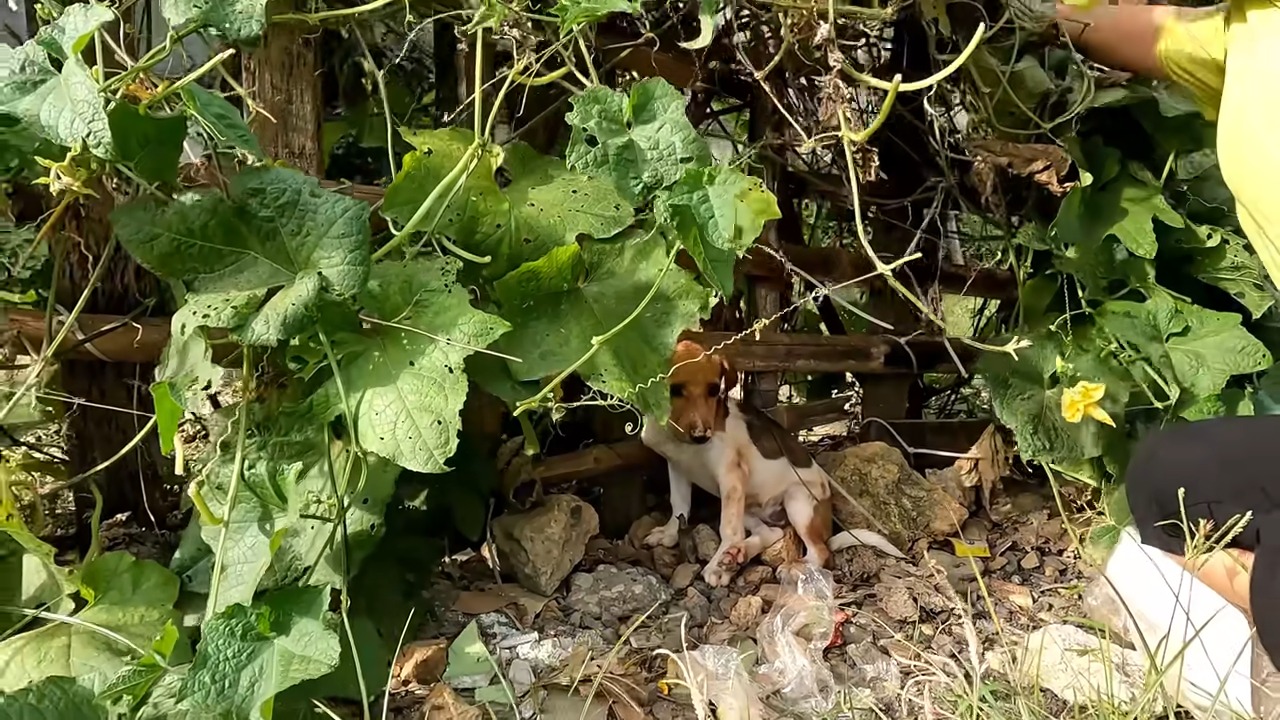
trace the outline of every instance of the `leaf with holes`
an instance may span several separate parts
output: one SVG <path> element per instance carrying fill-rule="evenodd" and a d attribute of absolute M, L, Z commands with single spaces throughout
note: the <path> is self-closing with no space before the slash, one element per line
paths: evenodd
<path fill-rule="evenodd" d="M 179 585 L 177 577 L 164 567 L 147 560 L 138 560 L 124 552 L 110 552 L 93 559 L 81 569 L 78 592 L 87 605 L 76 614 L 74 623 L 53 622 L 37 629 L 14 636 L 0 643 L 0 692 L 12 692 L 51 677 L 69 677 L 95 691 L 102 689 L 113 676 L 150 648 L 167 624 L 176 617 L 173 606 L 178 596 Z"/>
<path fill-rule="evenodd" d="M 391 496 L 399 468 L 375 458 L 363 458 L 333 438 L 328 424 L 334 413 L 327 401 L 283 407 L 250 429 L 244 452 L 244 468 L 231 517 L 221 525 L 206 525 L 198 515 L 194 517 L 203 545 L 185 537 L 181 563 L 174 561 L 188 579 L 211 577 L 213 563 L 212 549 L 220 546 L 224 525 L 227 533 L 220 586 L 216 603 L 210 598 L 210 613 L 216 613 L 233 604 L 250 602 L 256 593 L 294 583 L 333 585 L 342 582 L 344 559 L 352 573 L 382 534 L 383 511 Z M 232 431 L 223 437 L 220 451 L 206 468 L 203 494 L 212 512 L 226 518 L 227 496 L 235 469 L 236 420 L 231 422 Z M 333 491 L 335 486 L 346 491 L 341 504 L 346 509 L 347 543 L 345 556 L 338 538 L 338 503 Z M 204 583 L 187 588 L 208 593 Z"/>
<path fill-rule="evenodd" d="M 515 328 L 496 343 L 495 348 L 524 360 L 508 364 L 516 380 L 528 381 L 551 377 L 566 369 L 590 351 L 593 339 L 617 330 L 580 369 L 591 386 L 636 404 L 643 412 L 665 419 L 670 408 L 665 383 L 654 380 L 669 369 L 670 355 L 681 332 L 695 325 L 709 311 L 713 295 L 672 262 L 663 243 L 635 231 L 619 240 L 561 247 L 539 260 L 525 265 L 494 285 L 501 313 Z M 651 290 L 654 296 L 644 304 Z"/>
<path fill-rule="evenodd" d="M 332 671 L 338 665 L 340 649 L 335 620 L 328 611 L 329 593 L 328 588 L 287 588 L 267 595 L 250 605 L 235 605 L 209 618 L 202 627 L 202 639 L 191 666 L 181 684 L 181 707 L 198 716 L 248 718 L 254 720 L 268 720 L 272 716 L 273 698 L 283 690 Z"/>
<path fill-rule="evenodd" d="M 448 237 L 467 252 L 491 259 L 481 269 L 486 278 L 498 278 L 525 262 L 542 257 L 553 248 L 574 242 L 581 234 L 597 239 L 611 236 L 630 225 L 635 217 L 629 202 L 622 198 L 610 183 L 567 169 L 561 160 L 539 154 L 520 142 L 502 151 L 493 146 L 481 154 L 478 165 L 444 211 L 434 231 Z M 474 136 L 463 129 L 404 132 L 404 137 L 417 149 L 405 157 L 403 169 L 387 191 L 382 212 L 400 225 L 407 224 L 430 194 L 446 177 L 469 149 Z M 512 179 L 505 189 L 499 187 L 497 177 L 500 170 Z"/>
<path fill-rule="evenodd" d="M 733 295 L 734 263 L 758 238 L 766 222 L 780 217 L 776 199 L 758 178 L 747 176 L 734 168 L 718 167 L 691 170 L 669 190 L 659 194 L 657 200 L 658 215 L 676 229 L 676 235 L 714 287 L 725 296 Z"/>
<path fill-rule="evenodd" d="M 1231 233 L 1226 233 L 1225 241 L 1199 252 L 1190 270 L 1200 280 L 1223 290 L 1232 295 L 1250 314 L 1253 319 L 1259 319 L 1275 302 L 1275 298 L 1267 282 L 1265 272 L 1257 256 L 1250 252 L 1244 239 Z"/>
<path fill-rule="evenodd" d="M 321 189 L 317 181 L 296 171 L 278 167 L 249 168 L 232 179 L 228 196 L 215 192 L 189 192 L 164 205 L 147 198 L 130 203 L 113 212 L 113 223 L 120 242 L 139 262 L 160 276 L 185 283 L 193 295 L 274 292 L 250 317 L 231 329 L 238 338 L 251 345 L 275 345 L 313 326 L 322 296 L 349 298 L 363 288 L 370 266 L 368 207 L 363 202 Z"/>
<path fill-rule="evenodd" d="M 446 461 L 454 454 L 460 423 L 459 414 L 468 392 L 463 360 L 477 350 L 485 348 L 511 327 L 501 319 L 472 308 L 469 293 L 455 278 L 461 264 L 449 257 L 377 264 L 366 290 L 359 299 L 371 323 L 369 339 L 359 351 L 342 358 L 341 371 L 360 445 L 408 469 L 430 473 L 447 471 Z"/>
<path fill-rule="evenodd" d="M 574 170 L 611 179 L 617 188 L 635 205 L 643 204 L 652 193 L 679 180 L 689 168 L 707 167 L 711 162 L 710 150 L 687 118 L 684 95 L 664 80 L 655 78 L 636 83 L 628 94 L 600 86 L 592 87 L 572 100 L 573 110 L 565 117 L 573 132 L 566 153 L 567 165 Z"/>
<path fill-rule="evenodd" d="M 265 29 L 267 0 L 161 0 L 160 9 L 171 28 L 180 28 L 193 25 L 210 28 L 219 35 L 231 42 L 243 42 L 257 39 Z"/>

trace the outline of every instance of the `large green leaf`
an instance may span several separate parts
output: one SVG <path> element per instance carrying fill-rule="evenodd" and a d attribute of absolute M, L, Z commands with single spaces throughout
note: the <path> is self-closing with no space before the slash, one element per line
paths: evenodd
<path fill-rule="evenodd" d="M 0 606 L 47 610 L 65 613 L 71 603 L 64 597 L 71 589 L 64 570 L 54 563 L 55 549 L 31 533 L 23 523 L 17 509 L 10 504 L 0 501 L 0 579 Z M 25 615 L 0 612 L 0 633 L 5 633 L 18 624 L 29 620 Z"/>
<path fill-rule="evenodd" d="M 472 308 L 468 291 L 455 280 L 460 264 L 449 257 L 376 264 L 367 289 L 359 298 L 366 314 L 377 320 L 359 350 L 343 358 L 341 370 L 354 417 L 354 424 L 360 445 L 408 469 L 430 473 L 446 472 L 446 461 L 454 454 L 461 422 L 458 415 L 468 394 L 464 360 L 476 350 L 486 347 L 511 327 L 503 319 Z"/>
<path fill-rule="evenodd" d="M 35 39 L 36 44 L 53 56 L 60 60 L 79 55 L 87 46 L 96 31 L 114 19 L 114 13 L 110 8 L 98 2 L 70 4 L 56 20 L 40 28 Z"/>
<path fill-rule="evenodd" d="M 118 102 L 110 112 L 108 118 L 115 148 L 119 158 L 131 167 L 142 179 L 155 184 L 173 184 L 177 180 L 179 163 L 187 133 L 187 118 L 181 114 L 164 117 L 156 117 L 125 102 Z"/>
<path fill-rule="evenodd" d="M 444 212 L 435 230 L 471 253 L 491 259 L 482 269 L 487 278 L 500 277 L 524 262 L 537 259 L 553 248 L 574 242 L 580 235 L 596 238 L 610 237 L 633 223 L 633 208 L 608 182 L 568 170 L 561 160 L 541 155 L 520 142 L 502 152 L 493 146 L 482 152 L 478 164 Z M 474 137 L 468 130 L 452 129 L 405 132 L 404 137 L 417 149 L 406 157 L 401 171 L 387 192 L 382 211 L 399 225 L 407 223 L 468 150 Z M 497 174 L 500 166 L 511 179 L 505 190 L 498 185 Z"/>
<path fill-rule="evenodd" d="M 86 64 L 77 54 L 67 58 L 58 72 L 53 69 L 43 49 L 33 41 L 16 48 L 0 44 L 0 112 L 15 117 L 41 137 L 57 145 L 68 147 L 80 145 L 99 157 L 110 160 L 114 155 L 110 128 L 103 100 Z"/>
<path fill-rule="evenodd" d="M 669 191 L 659 194 L 657 202 L 660 215 L 676 229 L 678 238 L 716 289 L 725 296 L 733 295 L 734 267 L 736 260 L 760 235 L 766 222 L 781 217 L 776 200 L 759 179 L 744 174 L 736 169 L 716 166 L 689 170 Z"/>
<path fill-rule="evenodd" d="M 351 297 L 362 289 L 370 269 L 368 207 L 363 202 L 321 189 L 317 181 L 293 170 L 277 167 L 255 167 L 244 171 L 231 180 L 229 195 L 210 191 L 185 193 L 167 205 L 143 198 L 113 212 L 113 223 L 120 242 L 147 268 L 168 279 L 185 282 L 193 296 L 275 291 L 247 320 L 231 329 L 244 343 L 271 346 L 301 333 L 313 325 L 322 296 Z"/>
<path fill-rule="evenodd" d="M 558 0 L 551 12 L 559 17 L 562 34 L 572 33 L 577 27 L 597 22 L 611 14 L 618 13 L 639 14 L 641 7 L 638 0 Z"/>
<path fill-rule="evenodd" d="M 96 704 L 93 691 L 66 677 L 51 677 L 21 690 L 11 693 L 0 693 L 0 720 L 107 720 L 109 716 L 106 708 Z"/>
<path fill-rule="evenodd" d="M 11 692 L 50 677 L 71 677 L 95 691 L 101 689 L 113 676 L 137 657 L 138 653 L 111 635 L 122 637 L 138 648 L 149 651 L 153 642 L 175 615 L 173 607 L 178 595 L 179 585 L 177 577 L 164 567 L 147 560 L 138 560 L 123 552 L 105 553 L 83 567 L 80 578 L 80 594 L 87 604 L 75 617 L 76 623 L 54 621 L 40 628 L 14 636 L 0 644 L 0 692 Z"/>
<path fill-rule="evenodd" d="M 670 356 L 680 333 L 694 326 L 709 310 L 713 295 L 670 261 L 663 243 L 650 236 L 634 233 L 625 239 L 559 248 L 538 261 L 527 264 L 494 285 L 503 315 L 515 328 L 498 341 L 495 347 L 524 361 L 508 364 L 516 380 L 527 381 L 550 377 L 571 366 L 592 348 L 592 339 L 612 331 L 639 307 L 656 284 L 657 290 L 641 312 L 604 344 L 580 369 L 590 385 L 636 404 L 642 411 L 665 419 L 668 411 L 668 396 L 665 384 L 654 380 L 669 369 Z"/>
<path fill-rule="evenodd" d="M 258 158 L 264 154 L 257 138 L 246 124 L 239 110 L 221 96 L 194 84 L 189 84 L 182 89 L 182 96 L 189 112 L 199 123 L 201 127 L 217 146 L 242 150 Z"/>
<path fill-rule="evenodd" d="M 1229 293 L 1256 319 L 1275 303 L 1275 296 L 1257 256 L 1251 253 L 1243 239 L 1231 233 L 1225 233 L 1225 241 L 1199 252 L 1190 270 L 1196 277 Z"/>
<path fill-rule="evenodd" d="M 1079 188 L 1071 192 L 1079 195 L 1081 205 L 1069 208 L 1065 203 L 1051 231 L 1061 243 L 1080 246 L 1082 256 L 1099 246 L 1106 237 L 1114 236 L 1133 254 L 1143 258 L 1155 258 L 1158 246 L 1153 222 L 1157 220 L 1174 227 L 1183 227 L 1184 219 L 1168 205 L 1159 186 L 1147 182 L 1128 173 L 1123 173 L 1100 188 Z"/>
<path fill-rule="evenodd" d="M 600 86 L 592 87 L 572 100 L 573 110 L 565 117 L 573 132 L 566 155 L 569 168 L 611 179 L 633 204 L 640 205 L 655 191 L 678 181 L 690 167 L 705 167 L 711 164 L 711 156 L 706 144 L 686 117 L 684 95 L 664 80 L 654 77 L 636 84 L 628 94 Z"/>
<path fill-rule="evenodd" d="M 1122 427 L 1128 392 L 1128 380 L 1122 369 L 1105 359 L 1082 328 L 1070 348 L 1051 332 L 1039 333 L 1031 339 L 1031 347 L 1018 351 L 1017 361 L 1002 353 L 984 356 L 980 369 L 988 385 L 997 418 L 1014 432 L 1019 452 L 1023 457 L 1042 462 L 1075 464 L 1105 453 L 1107 434 L 1118 432 L 1089 417 L 1078 423 L 1069 423 L 1062 417 L 1062 392 L 1080 381 L 1103 383 L 1107 389 L 1100 406 Z"/>
<path fill-rule="evenodd" d="M 1192 401 L 1219 394 L 1232 376 L 1262 371 L 1271 365 L 1271 355 L 1263 344 L 1242 327 L 1240 315 L 1213 311 L 1158 294 L 1146 302 L 1113 301 L 1102 306 L 1097 313 L 1098 322 L 1116 337 L 1138 349 L 1144 358 L 1165 376 L 1166 380 L 1189 393 Z"/>
<path fill-rule="evenodd" d="M 193 25 L 210 28 L 225 39 L 234 42 L 243 42 L 257 39 L 265 29 L 267 0 L 161 0 L 160 10 L 171 27 L 178 28 Z"/>
<path fill-rule="evenodd" d="M 202 639 L 193 662 L 181 684 L 181 706 L 198 717 L 226 717 L 268 720 L 272 717 L 273 700 L 280 692 L 301 682 L 322 676 L 337 667 L 340 648 L 334 620 L 328 611 L 329 593 L 328 588 L 287 588 L 267 595 L 250 606 L 235 605 L 210 618 L 202 628 Z"/>
<path fill-rule="evenodd" d="M 213 565 L 212 548 L 220 547 L 224 526 L 227 534 L 217 603 L 210 599 L 211 615 L 235 604 L 248 604 L 259 591 L 299 582 L 325 585 L 338 584 L 347 573 L 353 572 L 383 532 L 383 511 L 392 494 L 399 468 L 373 457 L 363 458 L 332 438 L 328 426 L 331 410 L 303 405 L 283 408 L 252 430 L 245 447 L 243 472 L 231 516 L 218 525 L 206 525 L 197 515 L 203 546 L 185 537 L 181 560 L 175 557 L 175 568 L 184 573 L 189 589 L 207 593 Z M 204 496 L 214 514 L 226 518 L 227 498 L 235 468 L 235 437 L 224 437 L 220 452 L 205 471 Z M 345 554 L 339 540 L 338 505 L 332 488 L 343 491 L 348 545 Z M 335 476 L 330 478 L 329 454 Z"/>

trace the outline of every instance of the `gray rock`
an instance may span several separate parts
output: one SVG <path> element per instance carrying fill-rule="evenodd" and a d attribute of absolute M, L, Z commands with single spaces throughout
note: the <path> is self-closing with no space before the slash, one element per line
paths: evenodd
<path fill-rule="evenodd" d="M 588 541 L 599 532 L 599 517 L 591 506 L 575 497 L 561 494 L 550 496 L 542 506 L 524 513 L 504 515 L 492 523 L 493 537 L 501 567 L 526 588 L 542 595 L 552 595 L 577 564 L 583 559 Z"/>
<path fill-rule="evenodd" d="M 717 532 L 707 524 L 700 524 L 693 528 L 692 535 L 696 553 L 698 560 L 705 563 L 713 558 L 719 547 L 720 539 Z"/>
<path fill-rule="evenodd" d="M 882 442 L 871 442 L 820 455 L 818 461 L 838 486 L 832 493 L 834 516 L 841 527 L 865 528 L 881 533 L 902 549 L 921 537 L 935 538 L 953 535 L 968 517 L 968 510 L 937 484 L 928 480 L 912 469 L 900 451 Z M 846 493 L 856 501 L 851 503 Z"/>
<path fill-rule="evenodd" d="M 690 563 L 686 563 L 677 567 L 671 576 L 670 583 L 672 588 L 677 591 L 681 591 L 690 586 L 696 578 L 700 570 L 698 565 Z"/>
<path fill-rule="evenodd" d="M 527 694 L 537 680 L 529 661 L 516 657 L 507 668 L 506 676 L 512 687 L 514 694 L 518 697 L 522 697 Z"/>
<path fill-rule="evenodd" d="M 679 604 L 678 609 L 688 615 L 686 626 L 690 628 L 699 628 L 704 626 L 710 621 L 711 607 L 710 601 L 695 589 L 691 587 L 686 590 L 685 595 Z"/>
<path fill-rule="evenodd" d="M 980 567 L 981 560 L 972 562 L 967 558 L 960 558 L 947 552 L 936 550 L 928 550 L 927 555 L 928 559 L 935 563 L 945 572 L 948 583 L 959 592 L 963 592 L 972 581 L 976 580 L 975 566 Z"/>
<path fill-rule="evenodd" d="M 566 606 L 588 617 L 598 618 L 608 624 L 612 621 L 644 614 L 656 606 L 659 613 L 672 598 L 672 589 L 655 573 L 643 568 L 625 566 L 603 565 L 589 573 L 576 573 L 570 578 L 568 594 L 564 602 Z"/>

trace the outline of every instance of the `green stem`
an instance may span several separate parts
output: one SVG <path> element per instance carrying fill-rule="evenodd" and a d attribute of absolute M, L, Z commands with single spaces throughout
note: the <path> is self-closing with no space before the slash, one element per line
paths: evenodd
<path fill-rule="evenodd" d="M 604 334 L 592 338 L 590 349 L 568 368 L 562 372 L 534 396 L 520 403 L 514 411 L 515 416 L 520 416 L 538 404 L 566 379 L 594 357 L 600 348 L 624 329 L 641 314 L 657 293 L 668 272 L 673 265 L 680 246 L 678 244 L 673 247 L 661 272 L 643 300 L 625 319 Z"/>
<path fill-rule="evenodd" d="M 284 13 L 270 17 L 271 22 L 282 22 L 286 21 L 305 22 L 311 24 L 318 24 L 326 20 L 346 18 L 378 10 L 393 3 L 404 0 L 372 0 L 374 1 L 359 6 L 329 10 L 311 13 Z"/>
<path fill-rule="evenodd" d="M 116 237 L 113 233 L 98 264 L 93 271 L 84 289 L 55 338 L 52 344 L 42 353 L 18 390 L 0 412 L 0 424 L 2 424 L 21 400 L 34 386 L 47 367 L 51 359 L 64 342 L 100 281 L 116 246 Z"/>
<path fill-rule="evenodd" d="M 390 175 L 393 180 L 398 173 L 394 137 L 394 126 L 395 120 L 392 114 L 383 71 L 377 67 L 362 33 L 358 27 L 352 30 L 361 48 L 365 62 L 375 81 L 382 104 L 386 129 L 388 159 L 389 161 Z"/>
<path fill-rule="evenodd" d="M 461 184 L 472 161 L 482 149 L 481 141 L 478 135 L 470 146 L 466 149 L 456 165 L 431 192 L 405 226 L 395 233 L 390 241 L 373 253 L 372 260 L 376 262 L 401 245 L 434 209 L 441 204 L 442 199 L 452 194 L 455 187 Z M 489 261 L 488 257 L 484 259 L 474 259 L 473 261 L 485 263 Z M 441 212 L 448 206 L 442 205 Z"/>
<path fill-rule="evenodd" d="M 351 436 L 353 446 L 356 452 L 360 452 L 360 446 L 356 429 L 356 418 L 352 412 L 348 397 L 346 392 L 339 365 L 323 327 L 318 327 L 318 336 L 324 351 L 339 393 L 343 412 L 346 417 L 348 426 Z"/>
<path fill-rule="evenodd" d="M 141 58 L 138 63 L 123 73 L 102 84 L 103 92 L 111 91 L 123 86 L 137 77 L 149 71 L 167 58 L 174 48 L 187 38 L 200 30 L 200 26 L 194 24 L 185 27 L 175 32 L 170 32 L 165 43 L 152 49 Z"/>
<path fill-rule="evenodd" d="M 157 423 L 157 416 L 152 416 L 140 431 L 126 444 L 122 447 L 112 456 L 92 468 L 73 477 L 63 482 L 48 486 L 39 492 L 41 497 L 50 497 L 70 488 L 98 474 L 119 461 L 138 446 L 141 442 L 155 427 Z"/>
<path fill-rule="evenodd" d="M 981 43 L 985 35 L 986 23 L 980 22 L 974 36 L 960 55 L 947 66 L 930 77 L 921 80 L 908 83 L 902 83 L 899 89 L 908 92 L 926 89 L 940 82 L 958 70 L 969 58 Z M 844 72 L 859 82 L 881 90 L 889 90 L 894 84 L 859 72 L 846 63 L 842 68 Z"/>
<path fill-rule="evenodd" d="M 349 559 L 348 555 L 349 543 L 349 531 L 347 521 L 344 495 L 347 483 L 344 478 L 343 488 L 340 492 L 334 469 L 330 439 L 326 428 L 321 427 L 324 438 L 324 450 L 327 470 L 331 488 L 334 495 L 339 520 L 337 524 L 340 530 L 340 556 L 341 560 L 340 613 L 345 634 L 351 651 L 361 698 L 362 716 L 363 720 L 370 720 L 369 694 L 352 629 L 349 616 Z M 357 447 L 353 442 L 352 458 L 358 452 Z"/>
<path fill-rule="evenodd" d="M 167 86 L 142 104 L 141 109 L 145 110 L 180 90 L 216 68 L 237 52 L 234 48 L 229 48 L 215 56 L 198 68 L 171 85 Z"/>
<path fill-rule="evenodd" d="M 247 346 L 243 351 L 242 374 L 242 397 L 238 413 L 238 431 L 232 478 L 227 489 L 218 544 L 215 553 L 206 617 L 216 614 L 218 607 L 218 596 L 222 580 L 222 575 L 226 545 L 229 533 L 229 528 L 244 470 L 248 420 L 248 408 L 252 394 L 253 380 L 253 367 L 251 363 L 251 353 Z"/>
<path fill-rule="evenodd" d="M 83 561 L 86 565 L 101 554 L 101 517 L 103 506 L 103 498 L 96 482 L 92 482 L 89 487 L 94 500 L 94 507 L 90 517 L 91 531 L 91 542 Z"/>

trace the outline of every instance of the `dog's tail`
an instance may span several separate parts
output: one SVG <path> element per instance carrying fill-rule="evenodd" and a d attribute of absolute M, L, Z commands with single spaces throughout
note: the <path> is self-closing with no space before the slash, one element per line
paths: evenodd
<path fill-rule="evenodd" d="M 896 558 L 906 559 L 906 556 L 885 537 L 873 531 L 864 529 L 856 529 L 841 532 L 831 537 L 828 543 L 828 549 L 834 552 L 853 546 L 863 545 L 872 547 Z"/>

